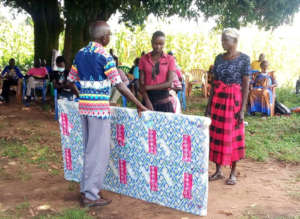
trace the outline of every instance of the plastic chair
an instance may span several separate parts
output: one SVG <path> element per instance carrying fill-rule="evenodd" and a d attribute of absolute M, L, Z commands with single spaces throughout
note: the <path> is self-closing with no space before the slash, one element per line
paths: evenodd
<path fill-rule="evenodd" d="M 205 70 L 199 69 L 192 69 L 189 74 L 192 76 L 192 81 L 188 80 L 191 78 L 188 78 L 187 88 L 187 92 L 188 96 L 190 96 L 192 92 L 192 89 L 194 85 L 200 85 L 201 90 L 202 88 L 203 95 L 206 99 L 208 97 L 207 88 L 208 80 L 207 73 Z"/>
<path fill-rule="evenodd" d="M 22 102 L 22 88 L 23 80 L 24 79 L 20 78 L 19 77 L 17 85 L 12 85 L 11 84 L 10 89 L 14 89 L 16 92 L 16 100 L 17 104 L 21 104 Z M 0 78 L 0 90 L 2 91 L 4 80 L 5 79 Z"/>
<path fill-rule="evenodd" d="M 42 91 L 42 100 L 44 104 L 46 100 L 47 88 L 47 79 L 44 79 L 43 81 L 43 85 L 41 86 L 37 86 L 34 88 Z M 26 80 L 26 79 L 24 79 L 23 82 L 23 87 L 22 91 L 23 91 L 22 93 L 23 101 L 26 94 L 27 85 Z M 36 99 L 36 94 L 35 97 Z"/>
<path fill-rule="evenodd" d="M 186 110 L 186 88 L 185 83 L 182 83 L 182 90 L 177 93 L 178 97 L 179 100 L 184 111 Z"/>
<path fill-rule="evenodd" d="M 122 105 L 123 107 L 127 107 L 127 101 L 126 97 L 122 95 Z"/>
<path fill-rule="evenodd" d="M 55 120 L 58 120 L 58 104 L 57 99 L 58 101 L 58 96 L 57 89 L 54 88 L 53 90 L 54 96 L 54 100 L 55 114 Z"/>

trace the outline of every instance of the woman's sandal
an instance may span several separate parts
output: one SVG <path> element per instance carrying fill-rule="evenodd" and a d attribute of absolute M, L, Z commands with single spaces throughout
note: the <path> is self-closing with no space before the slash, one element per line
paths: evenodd
<path fill-rule="evenodd" d="M 226 178 L 221 174 L 219 172 L 218 174 L 214 174 L 211 176 L 209 176 L 209 181 L 214 181 Z"/>
<path fill-rule="evenodd" d="M 226 180 L 226 185 L 235 185 L 237 180 L 236 177 L 231 177 Z"/>

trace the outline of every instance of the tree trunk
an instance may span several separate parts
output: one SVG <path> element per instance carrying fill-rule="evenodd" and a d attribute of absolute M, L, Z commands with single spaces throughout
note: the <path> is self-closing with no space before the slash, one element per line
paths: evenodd
<path fill-rule="evenodd" d="M 68 68 L 70 67 L 75 56 L 79 49 L 83 47 L 90 41 L 89 30 L 89 25 L 92 21 L 99 20 L 103 20 L 107 21 L 110 17 L 117 9 L 120 5 L 120 1 L 116 4 L 110 3 L 113 2 L 109 0 L 105 1 L 100 1 L 90 0 L 80 1 L 80 3 L 76 3 L 72 0 L 65 0 L 65 12 L 64 14 L 66 18 L 65 43 L 64 41 L 64 56 L 66 60 Z M 110 5 L 112 7 L 107 7 Z"/>
<path fill-rule="evenodd" d="M 67 69 L 68 68 L 70 68 L 72 64 L 72 61 L 74 58 L 79 49 L 80 49 L 88 43 L 88 39 L 87 41 L 84 36 L 86 35 L 85 30 L 86 32 L 86 24 L 83 24 L 83 22 L 78 23 L 76 22 L 72 22 L 69 18 L 66 23 L 65 35 L 64 48 L 64 56 L 66 60 Z"/>
<path fill-rule="evenodd" d="M 35 56 L 34 54 L 35 59 L 41 58 L 42 59 L 46 59 L 47 63 L 50 64 L 52 56 L 52 49 L 58 49 L 59 43 L 59 35 L 63 28 L 63 23 L 60 17 L 59 12 L 58 2 L 51 0 L 40 0 L 36 1 L 31 11 L 31 15 L 34 22 L 34 46 Z"/>

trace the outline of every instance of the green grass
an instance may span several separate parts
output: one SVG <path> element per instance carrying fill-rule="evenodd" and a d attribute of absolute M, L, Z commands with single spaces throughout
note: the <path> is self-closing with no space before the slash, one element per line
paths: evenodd
<path fill-rule="evenodd" d="M 6 157 L 10 159 L 17 159 L 21 161 L 24 161 L 30 164 L 35 164 L 44 169 L 49 169 L 49 164 L 53 163 L 57 163 L 61 162 L 61 158 L 54 149 L 49 146 L 45 145 L 42 140 L 42 136 L 36 135 L 31 137 L 24 143 L 22 141 L 13 139 L 0 139 L 0 155 Z M 23 174 L 21 174 L 22 180 L 26 180 L 30 179 L 30 176 L 26 176 Z M 51 170 L 51 175 L 58 175 L 59 171 L 55 170 Z"/>
<path fill-rule="evenodd" d="M 247 157 L 252 158 L 258 161 L 264 161 L 270 158 L 274 158 L 280 161 L 288 162 L 293 163 L 300 163 L 300 114 L 294 113 L 290 116 L 280 116 L 270 117 L 263 119 L 259 116 L 247 116 L 245 120 L 249 122 L 249 126 L 246 127 L 246 137 Z M 300 95 L 296 95 L 291 88 L 281 88 L 276 90 L 277 92 L 277 100 L 283 103 L 288 107 L 294 107 L 300 105 Z"/>
<path fill-rule="evenodd" d="M 300 106 L 300 94 L 296 95 L 295 93 L 295 89 L 293 88 L 277 88 L 276 91 L 276 95 L 278 100 L 285 105 L 290 108 Z"/>
<path fill-rule="evenodd" d="M 288 117 L 285 116 L 268 118 L 265 120 L 257 116 L 253 117 L 248 116 L 246 119 L 250 125 L 246 127 L 246 138 L 247 156 L 256 160 L 260 161 L 264 161 L 271 157 L 281 161 L 296 163 L 300 163 L 300 115 L 294 114 Z"/>
<path fill-rule="evenodd" d="M 86 209 L 69 209 L 67 210 L 66 210 L 62 213 L 57 215 L 53 215 L 39 216 L 35 218 L 37 219 L 93 219 L 93 217 L 89 216 Z"/>
<path fill-rule="evenodd" d="M 10 139 L 4 140 L 6 139 L 0 139 L 0 152 L 1 156 L 3 156 L 7 157 L 11 159 L 14 158 L 26 158 L 29 152 L 28 148 L 19 141 L 14 139 Z"/>

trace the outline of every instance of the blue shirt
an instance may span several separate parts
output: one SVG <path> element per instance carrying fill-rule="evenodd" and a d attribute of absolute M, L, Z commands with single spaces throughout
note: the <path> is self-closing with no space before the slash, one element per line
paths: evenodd
<path fill-rule="evenodd" d="M 135 66 L 133 70 L 134 79 L 139 79 L 139 70 L 138 66 Z"/>
<path fill-rule="evenodd" d="M 12 76 L 13 79 L 17 80 L 18 78 L 22 78 L 24 77 L 20 70 L 17 66 L 14 66 L 12 69 L 10 66 L 6 66 L 2 72 L 1 75 L 2 77 L 11 76 Z"/>

